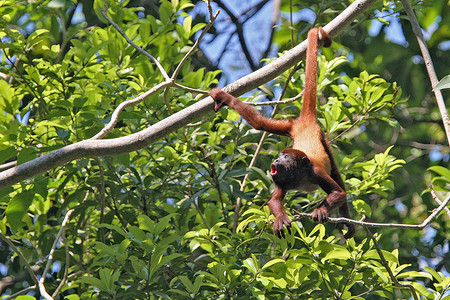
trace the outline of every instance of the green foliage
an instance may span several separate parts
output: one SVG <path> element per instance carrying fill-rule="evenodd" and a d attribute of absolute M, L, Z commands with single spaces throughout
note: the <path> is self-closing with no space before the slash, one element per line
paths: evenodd
<path fill-rule="evenodd" d="M 117 156 L 74 161 L 0 191 L 0 261 L 4 277 L 25 278 L 1 291 L 2 299 L 35 284 L 26 274 L 26 265 L 38 268 L 37 274 L 41 276 L 51 256 L 52 260 L 44 285 L 49 294 L 56 292 L 56 298 L 81 299 L 398 299 L 411 297 L 409 290 L 396 287 L 378 252 L 364 230 L 358 230 L 356 238 L 343 242 L 341 231 L 332 224 L 316 224 L 307 218 L 293 223 L 292 233 L 281 239 L 272 234 L 271 223 L 273 217 L 265 203 L 270 198 L 272 183 L 267 167 L 282 149 L 291 146 L 288 138 L 269 135 L 262 144 L 254 166 L 249 166 L 262 135 L 253 130 L 232 110 L 223 109 L 205 122 L 175 131 L 147 148 Z M 152 61 L 137 51 L 101 16 L 104 0 L 83 1 L 84 22 L 76 23 L 70 16 L 76 13 L 73 1 L 20 2 L 5 0 L 0 5 L 0 73 L 0 164 L 15 162 L 20 165 L 51 151 L 92 137 L 108 123 L 115 108 L 123 101 L 133 99 L 165 80 Z M 354 218 L 364 215 L 378 222 L 419 223 L 437 204 L 426 201 L 428 184 L 440 195 L 450 192 L 450 173 L 442 161 L 416 160 L 429 154 L 419 147 L 405 146 L 428 139 L 443 140 L 439 125 L 422 126 L 411 135 L 402 112 L 415 98 L 404 99 L 402 88 L 372 66 L 391 57 L 372 59 L 371 55 L 354 46 L 354 61 L 348 62 L 344 35 L 342 44 L 335 40 L 332 49 L 324 49 L 319 59 L 319 120 L 333 147 L 346 184 Z M 173 73 L 205 26 L 201 16 L 190 13 L 197 2 L 171 0 L 159 2 L 155 9 L 134 6 L 133 1 L 109 1 L 108 14 L 134 43 L 159 60 L 169 75 Z M 384 230 L 377 237 L 383 256 L 394 276 L 402 282 L 412 284 L 419 295 L 427 299 L 448 299 L 450 284 L 448 274 L 430 266 L 418 267 L 419 257 L 441 258 L 448 271 L 448 254 L 442 253 L 449 240 L 448 219 L 443 212 L 430 226 L 436 232 L 432 242 L 427 241 L 422 233 L 414 231 Z M 124 136 L 137 132 L 195 103 L 201 96 L 175 85 L 123 110 L 115 127 L 105 138 Z M 191 55 L 182 66 L 175 83 L 192 88 L 206 90 L 218 83 L 220 71 L 204 63 L 204 53 Z M 287 71 L 262 89 L 268 95 L 277 95 L 287 81 L 285 99 L 295 96 L 303 89 L 304 73 L 301 68 L 291 77 Z M 296 211 L 309 212 L 327 196 L 321 190 L 307 195 L 290 191 L 285 204 L 289 215 Z M 316 20 L 323 24 L 343 7 L 339 1 L 322 4 L 307 0 L 308 7 L 321 12 Z M 274 35 L 282 52 L 290 43 L 292 27 L 282 15 L 282 23 Z M 296 117 L 301 109 L 301 100 L 281 107 L 276 118 Z M 303 39 L 308 26 L 297 24 L 304 32 L 297 31 L 294 38 Z M 241 214 L 234 223 L 237 198 L 241 201 Z M 392 201 L 408 206 L 406 213 L 394 208 Z M 377 3 L 379 10 L 394 9 L 391 3 Z M 400 131 L 408 137 L 398 143 L 392 138 Z M 256 101 L 264 97 L 259 92 L 243 101 Z M 283 1 L 281 9 L 287 11 L 292 8 Z M 35 299 L 29 294 L 15 299 Z M 440 13 L 425 7 L 433 16 Z M 423 17 L 424 24 L 430 24 L 429 17 Z M 446 147 L 436 147 L 444 155 Z M 195 9 L 205 9 L 201 2 Z M 63 218 L 69 213 L 67 224 Z"/>

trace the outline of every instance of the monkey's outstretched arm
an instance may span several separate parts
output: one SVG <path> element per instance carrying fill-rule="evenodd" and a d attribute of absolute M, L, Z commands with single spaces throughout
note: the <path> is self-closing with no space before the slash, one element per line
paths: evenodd
<path fill-rule="evenodd" d="M 237 111 L 250 125 L 256 129 L 261 130 L 280 135 L 290 136 L 290 132 L 292 127 L 292 120 L 276 120 L 263 117 L 259 112 L 249 105 L 222 90 L 219 86 L 210 91 L 209 94 L 214 100 L 216 102 L 215 107 L 216 113 L 222 106 L 227 105 Z"/>
<path fill-rule="evenodd" d="M 273 224 L 273 230 L 275 234 L 279 237 L 285 237 L 284 229 L 282 228 L 284 224 L 290 234 L 291 221 L 286 213 L 282 202 L 286 194 L 286 190 L 283 189 L 276 185 L 272 195 L 272 196 L 268 203 L 271 213 L 275 216 L 275 220 Z"/>

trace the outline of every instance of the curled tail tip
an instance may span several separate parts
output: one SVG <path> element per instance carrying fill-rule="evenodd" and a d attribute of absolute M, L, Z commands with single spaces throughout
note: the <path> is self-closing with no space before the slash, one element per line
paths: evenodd
<path fill-rule="evenodd" d="M 356 232 L 354 225 L 354 224 L 347 223 L 346 225 L 348 230 L 346 234 L 344 236 L 345 239 L 349 239 L 353 237 L 354 237 L 354 236 Z"/>
<path fill-rule="evenodd" d="M 320 34 L 320 37 L 323 42 L 323 46 L 326 47 L 330 47 L 332 43 L 332 40 L 329 34 L 321 27 L 319 27 L 318 30 Z"/>

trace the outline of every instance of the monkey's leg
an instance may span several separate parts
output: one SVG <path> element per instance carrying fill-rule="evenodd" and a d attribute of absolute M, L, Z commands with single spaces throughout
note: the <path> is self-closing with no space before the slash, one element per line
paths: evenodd
<path fill-rule="evenodd" d="M 313 170 L 315 180 L 319 185 L 328 195 L 323 203 L 317 208 L 312 212 L 313 216 L 313 220 L 322 223 L 328 222 L 328 216 L 331 211 L 345 204 L 346 206 L 346 193 L 332 177 L 326 173 L 326 171 L 322 168 L 314 165 Z"/>

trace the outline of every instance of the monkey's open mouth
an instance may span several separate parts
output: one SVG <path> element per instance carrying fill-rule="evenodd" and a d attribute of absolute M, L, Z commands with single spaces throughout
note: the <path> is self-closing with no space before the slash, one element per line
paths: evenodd
<path fill-rule="evenodd" d="M 271 172 L 270 172 L 272 176 L 277 174 L 277 170 L 275 165 L 273 164 L 271 164 Z"/>

